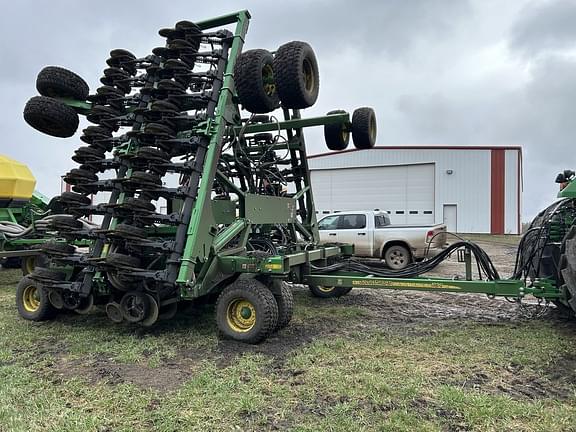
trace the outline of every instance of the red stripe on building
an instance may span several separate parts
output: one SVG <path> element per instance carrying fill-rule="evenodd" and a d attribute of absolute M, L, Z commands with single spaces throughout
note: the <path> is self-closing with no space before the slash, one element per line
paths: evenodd
<path fill-rule="evenodd" d="M 505 149 L 491 149 L 491 156 L 491 222 L 490 226 L 491 234 L 504 234 L 505 198 Z"/>

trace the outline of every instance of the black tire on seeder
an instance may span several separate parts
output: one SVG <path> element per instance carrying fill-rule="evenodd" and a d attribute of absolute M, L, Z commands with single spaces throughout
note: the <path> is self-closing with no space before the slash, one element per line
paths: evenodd
<path fill-rule="evenodd" d="M 276 329 L 278 322 L 278 306 L 273 294 L 265 285 L 254 279 L 242 279 L 234 282 L 223 290 L 216 301 L 216 319 L 219 330 L 225 337 L 248 343 L 258 343 L 265 339 Z"/>
<path fill-rule="evenodd" d="M 293 41 L 280 46 L 277 51 L 274 58 L 274 73 L 278 94 L 282 103 L 283 107 L 293 109 L 302 109 L 310 107 L 316 102 L 319 92 L 319 73 L 318 64 L 313 50 L 310 45 L 304 42 L 297 41 Z"/>
<path fill-rule="evenodd" d="M 255 49 L 244 52 L 240 55 L 235 66 L 234 74 L 236 87 L 240 101 L 244 108 L 253 113 L 267 113 L 276 109 L 279 105 L 279 99 L 274 79 L 273 58 L 272 54 L 266 50 L 262 49 Z"/>
<path fill-rule="evenodd" d="M 56 315 L 57 311 L 50 302 L 48 296 L 48 291 L 40 285 L 38 281 L 34 280 L 25 275 L 20 281 L 16 290 L 16 302 L 18 313 L 22 318 L 33 321 L 41 321 L 51 319 Z"/>
<path fill-rule="evenodd" d="M 350 292 L 352 288 L 348 287 L 340 287 L 334 286 L 332 287 L 313 285 L 312 284 L 308 286 L 313 296 L 321 298 L 335 298 L 343 296 Z"/>
<path fill-rule="evenodd" d="M 84 101 L 88 97 L 89 91 L 89 86 L 81 77 L 73 72 L 61 67 L 53 66 L 48 66 L 41 70 L 37 77 L 36 83 L 36 87 L 38 91 L 42 96 L 68 98 Z"/>
<path fill-rule="evenodd" d="M 23 115 L 26 122 L 35 129 L 50 136 L 65 138 L 73 136 L 77 129 L 79 124 L 79 119 L 78 115 L 73 109 L 62 102 L 49 97 L 39 96 L 35 96 L 28 101 L 24 109 Z"/>
<path fill-rule="evenodd" d="M 345 124 L 341 123 L 336 123 L 334 124 L 326 124 L 324 127 L 324 134 L 325 142 L 329 150 L 340 151 L 346 149 L 349 143 L 350 137 L 350 133 Z M 344 114 L 347 112 L 343 110 L 335 110 L 327 113 L 327 115 L 336 114 Z"/>
<path fill-rule="evenodd" d="M 561 254 L 559 264 L 559 285 L 565 297 L 565 298 L 556 302 L 557 306 L 564 306 L 564 309 L 569 311 L 572 315 L 576 315 L 576 226 L 572 226 L 570 230 L 566 235 L 562 243 L 561 250 Z"/>
<path fill-rule="evenodd" d="M 274 298 L 276 299 L 278 309 L 278 320 L 276 330 L 280 330 L 286 327 L 290 322 L 293 316 L 294 306 L 294 299 L 291 287 L 285 281 L 277 281 L 278 286 L 273 291 Z"/>

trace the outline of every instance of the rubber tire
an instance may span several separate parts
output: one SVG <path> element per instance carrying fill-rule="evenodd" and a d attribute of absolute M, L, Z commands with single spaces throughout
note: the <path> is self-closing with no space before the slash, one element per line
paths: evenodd
<path fill-rule="evenodd" d="M 41 279 L 59 282 L 66 281 L 66 273 L 56 270 L 48 268 L 40 267 L 35 267 L 34 272 L 27 276 L 33 279 Z"/>
<path fill-rule="evenodd" d="M 269 51 L 262 49 L 254 49 L 243 52 L 237 60 L 234 71 L 234 76 L 235 84 L 239 99 L 244 109 L 253 113 L 257 113 L 261 114 L 270 112 L 279 107 L 280 100 L 275 85 L 271 94 L 267 94 L 263 77 L 263 69 L 268 66 L 273 74 L 274 69 L 273 65 L 274 59 L 272 55 Z"/>
<path fill-rule="evenodd" d="M 77 219 L 72 216 L 55 216 L 51 221 L 51 225 L 54 229 L 59 230 L 79 230 L 83 228 L 83 223 Z"/>
<path fill-rule="evenodd" d="M 376 118 L 374 110 L 368 107 L 363 107 L 355 110 L 352 117 L 352 135 L 354 146 L 358 149 L 370 149 L 374 147 L 376 142 L 377 132 Z"/>
<path fill-rule="evenodd" d="M 293 292 L 290 286 L 285 282 L 281 281 L 279 284 L 278 291 L 273 293 L 275 299 L 277 304 L 278 310 L 278 321 L 276 327 L 276 331 L 280 330 L 286 327 L 290 322 L 293 316 L 294 306 L 294 301 Z"/>
<path fill-rule="evenodd" d="M 145 239 L 147 235 L 145 229 L 132 225 L 123 223 L 116 225 L 113 231 L 118 237 L 138 239 Z"/>
<path fill-rule="evenodd" d="M 48 265 L 48 259 L 45 255 L 41 254 L 40 255 L 26 256 L 21 258 L 21 269 L 24 277 L 26 276 L 34 271 L 35 268 L 40 267 L 44 267 Z"/>
<path fill-rule="evenodd" d="M 403 269 L 407 266 L 412 262 L 412 256 L 409 250 L 405 246 L 399 245 L 392 245 L 387 247 L 383 254 L 383 257 L 387 265 L 390 269 L 397 270 Z M 390 264 L 392 260 L 392 256 L 395 251 L 401 252 L 405 257 L 405 261 L 401 264 Z"/>
<path fill-rule="evenodd" d="M 109 264 L 114 263 L 116 268 L 118 266 L 125 267 L 137 268 L 140 266 L 141 262 L 139 258 L 128 255 L 117 253 L 109 253 L 105 260 Z"/>
<path fill-rule="evenodd" d="M 351 291 L 351 288 L 345 287 L 330 287 L 333 288 L 329 291 L 323 291 L 318 285 L 309 284 L 308 287 L 313 296 L 320 298 L 337 298 L 345 295 Z"/>
<path fill-rule="evenodd" d="M 41 96 L 68 98 L 84 101 L 87 99 L 89 92 L 89 87 L 85 80 L 73 72 L 61 67 L 53 66 L 47 66 L 40 71 L 36 80 L 36 87 Z"/>
<path fill-rule="evenodd" d="M 47 290 L 42 287 L 37 281 L 31 279 L 27 276 L 24 276 L 19 282 L 16 289 L 16 304 L 19 315 L 26 320 L 37 321 L 42 321 L 52 319 L 57 314 L 57 310 L 52 305 L 49 300 Z M 33 312 L 27 311 L 24 306 L 23 296 L 26 288 L 31 285 L 35 286 L 38 291 L 39 289 L 40 304 L 37 310 Z"/>
<path fill-rule="evenodd" d="M 274 60 L 274 71 L 278 95 L 282 103 L 283 107 L 293 109 L 302 109 L 310 107 L 316 102 L 319 92 L 319 72 L 317 60 L 313 50 L 310 45 L 304 42 L 297 41 L 293 41 L 280 46 L 275 55 Z M 311 69 L 309 71 L 312 78 L 312 82 L 308 83 L 305 78 L 305 65 Z"/>
<path fill-rule="evenodd" d="M 50 241 L 43 244 L 41 248 L 43 252 L 49 255 L 53 254 L 58 255 L 71 255 L 75 253 L 76 249 L 73 245 L 70 245 L 66 243 L 60 242 Z"/>
<path fill-rule="evenodd" d="M 91 204 L 91 199 L 85 195 L 73 192 L 63 192 L 58 199 L 64 205 L 69 206 L 67 207 L 74 206 L 86 206 Z"/>
<path fill-rule="evenodd" d="M 224 337 L 246 343 L 255 344 L 264 340 L 276 329 L 278 321 L 278 307 L 275 299 L 271 291 L 263 284 L 254 279 L 239 279 L 224 289 L 219 296 L 216 303 L 216 319 L 218 327 Z M 247 299 L 254 306 L 256 313 L 256 321 L 253 327 L 249 331 L 243 332 L 234 331 L 228 324 L 227 317 L 227 310 L 230 302 L 239 299 Z"/>
<path fill-rule="evenodd" d="M 338 124 L 328 124 L 324 125 L 324 136 L 325 142 L 328 148 L 333 151 L 341 151 L 347 148 L 349 144 L 350 138 L 350 134 L 346 127 L 343 123 Z M 335 110 L 327 113 L 327 115 L 336 114 L 342 114 L 347 112 L 343 110 Z"/>
<path fill-rule="evenodd" d="M 559 263 L 559 285 L 564 293 L 566 298 L 556 301 L 555 304 L 565 311 L 569 312 L 573 315 L 576 315 L 576 226 L 572 226 L 571 228 L 564 238 L 561 247 L 561 255 Z"/>
<path fill-rule="evenodd" d="M 153 212 L 157 209 L 154 204 L 147 200 L 139 198 L 127 197 L 121 205 L 121 206 L 125 208 L 133 211 L 146 212 Z"/>
<path fill-rule="evenodd" d="M 39 131 L 48 135 L 61 138 L 67 138 L 73 136 L 77 130 L 79 123 L 79 118 L 74 109 L 59 101 L 48 97 L 40 96 L 35 96 L 26 103 L 23 114 L 25 120 L 30 126 Z"/>

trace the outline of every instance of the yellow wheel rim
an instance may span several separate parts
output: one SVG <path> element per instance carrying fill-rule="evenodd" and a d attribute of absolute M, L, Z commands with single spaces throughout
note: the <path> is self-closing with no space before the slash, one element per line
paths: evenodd
<path fill-rule="evenodd" d="M 33 272 L 35 267 L 35 258 L 33 257 L 27 257 L 23 259 L 25 259 L 24 265 L 25 271 L 26 269 L 26 274 L 29 274 Z"/>
<path fill-rule="evenodd" d="M 307 59 L 305 59 L 303 63 L 303 71 L 305 87 L 306 91 L 310 92 L 314 90 L 315 86 L 315 78 L 314 69 L 311 62 Z"/>
<path fill-rule="evenodd" d="M 268 64 L 263 67 L 262 72 L 263 85 L 266 96 L 273 96 L 276 92 L 276 87 L 274 79 L 274 74 L 272 66 Z"/>
<path fill-rule="evenodd" d="M 319 291 L 326 293 L 329 293 L 333 291 L 334 289 L 334 287 L 318 286 Z"/>
<path fill-rule="evenodd" d="M 245 299 L 237 299 L 230 302 L 227 308 L 227 321 L 230 328 L 237 332 L 241 332 L 242 333 L 250 331 L 254 326 L 256 322 L 256 311 L 254 305 L 249 301 Z"/>
<path fill-rule="evenodd" d="M 39 291 L 36 286 L 32 285 L 28 285 L 23 292 L 23 303 L 24 309 L 28 312 L 34 313 L 39 309 L 40 305 L 40 296 Z"/>

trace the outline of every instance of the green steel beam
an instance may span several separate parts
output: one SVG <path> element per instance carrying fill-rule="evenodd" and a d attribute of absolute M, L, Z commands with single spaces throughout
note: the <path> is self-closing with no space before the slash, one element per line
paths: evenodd
<path fill-rule="evenodd" d="M 207 261 L 209 251 L 201 241 L 202 236 L 206 235 L 206 224 L 211 222 L 210 213 L 212 209 L 209 205 L 218 162 L 222 148 L 222 139 L 226 126 L 222 113 L 226 112 L 227 106 L 231 103 L 235 92 L 233 78 L 235 62 L 241 51 L 248 28 L 250 15 L 247 11 L 241 11 L 234 15 L 234 20 L 225 24 L 236 22 L 236 27 L 225 71 L 223 84 L 220 93 L 216 113 L 218 113 L 212 121 L 210 141 L 205 159 L 200 187 L 192 213 L 187 233 L 187 239 L 177 280 L 178 283 L 185 284 L 192 280 L 192 274 L 197 261 Z M 231 16 L 223 17 L 221 22 L 232 19 Z"/>
<path fill-rule="evenodd" d="M 341 113 L 339 114 L 333 114 L 325 116 L 302 119 L 298 118 L 276 122 L 256 124 L 249 125 L 244 127 L 244 133 L 253 133 L 270 132 L 288 129 L 295 129 L 318 126 L 323 126 L 329 124 L 337 124 L 341 123 L 348 124 L 350 123 L 350 117 L 348 113 Z M 244 126 L 237 126 L 234 128 L 236 133 L 240 133 L 243 127 Z"/>

